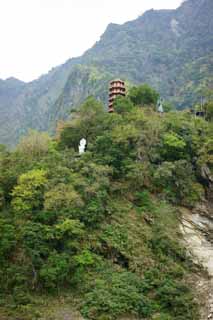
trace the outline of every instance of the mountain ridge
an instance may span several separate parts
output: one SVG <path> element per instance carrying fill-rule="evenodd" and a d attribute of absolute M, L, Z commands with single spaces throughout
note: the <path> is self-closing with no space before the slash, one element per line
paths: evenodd
<path fill-rule="evenodd" d="M 180 7 L 174 10 L 149 10 L 134 20 L 120 25 L 111 23 L 97 42 L 80 57 L 69 59 L 63 64 L 54 68 L 37 79 L 24 85 L 16 91 L 15 96 L 8 94 L 7 88 L 2 92 L 0 83 L 0 143 L 15 145 L 20 137 L 25 134 L 31 128 L 53 132 L 58 119 L 66 119 L 72 108 L 77 106 L 89 95 L 94 95 L 107 104 L 107 84 L 113 77 L 121 77 L 133 84 L 146 82 L 160 92 L 162 97 L 172 102 L 180 109 L 193 105 L 198 99 L 203 87 L 213 87 L 212 71 L 213 49 L 213 23 L 211 17 L 213 13 L 213 4 L 211 0 L 205 0 L 201 2 L 196 0 L 189 0 L 182 3 Z"/>

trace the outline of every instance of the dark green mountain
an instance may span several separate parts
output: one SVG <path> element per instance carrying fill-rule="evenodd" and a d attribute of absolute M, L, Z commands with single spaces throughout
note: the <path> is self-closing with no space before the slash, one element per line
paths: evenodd
<path fill-rule="evenodd" d="M 200 98 L 202 90 L 213 86 L 213 4 L 212 0 L 187 0 L 176 10 L 150 10 L 135 20 L 122 25 L 110 24 L 105 32 L 97 43 L 81 57 L 69 60 L 63 65 L 53 69 L 49 73 L 30 83 L 26 84 L 13 79 L 0 82 L 0 142 L 13 145 L 17 142 L 19 137 L 27 132 L 31 128 L 53 132 L 57 120 L 66 118 L 72 108 L 78 105 L 88 96 L 92 94 L 106 102 L 107 98 L 107 83 L 111 78 L 119 76 L 133 83 L 146 82 L 159 91 L 162 97 L 172 101 L 179 108 L 189 107 Z"/>

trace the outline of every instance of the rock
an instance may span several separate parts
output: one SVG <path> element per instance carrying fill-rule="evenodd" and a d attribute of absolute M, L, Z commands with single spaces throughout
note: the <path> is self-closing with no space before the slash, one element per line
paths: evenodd
<path fill-rule="evenodd" d="M 203 165 L 201 168 L 201 175 L 208 183 L 209 184 L 213 183 L 213 177 L 209 168 L 207 165 Z"/>
<path fill-rule="evenodd" d="M 211 213 L 209 209 L 207 204 L 203 202 L 204 203 L 200 203 L 196 205 L 192 212 L 194 214 L 198 214 L 204 216 L 211 217 Z"/>
<path fill-rule="evenodd" d="M 193 211 L 193 212 L 185 208 L 181 208 L 182 218 L 182 223 L 180 227 L 184 238 L 185 245 L 187 249 L 195 263 L 201 264 L 208 273 L 210 279 L 200 279 L 196 286 L 197 288 L 197 293 L 200 298 L 202 296 L 206 298 L 200 303 L 201 309 L 201 320 L 213 320 L 213 236 L 212 238 L 213 230 L 213 218 L 212 213 L 209 209 L 208 203 L 200 203 Z"/>

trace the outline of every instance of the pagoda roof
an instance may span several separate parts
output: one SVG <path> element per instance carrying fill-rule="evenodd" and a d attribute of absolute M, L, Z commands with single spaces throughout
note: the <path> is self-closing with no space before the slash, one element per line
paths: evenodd
<path fill-rule="evenodd" d="M 115 82 L 121 82 L 123 83 L 126 82 L 118 78 L 116 79 L 112 79 L 114 80 L 110 81 L 110 83 Z"/>

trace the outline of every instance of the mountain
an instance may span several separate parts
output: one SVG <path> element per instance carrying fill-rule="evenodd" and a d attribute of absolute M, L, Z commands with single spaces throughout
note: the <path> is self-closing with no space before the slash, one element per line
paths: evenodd
<path fill-rule="evenodd" d="M 187 0 L 177 10 L 149 10 L 135 20 L 122 25 L 110 24 L 98 42 L 81 57 L 68 60 L 65 64 L 52 69 L 49 73 L 32 82 L 26 84 L 14 79 L 10 79 L 0 82 L 0 143 L 14 145 L 22 135 L 32 128 L 53 132 L 57 119 L 65 119 L 73 107 L 78 105 L 88 96 L 92 94 L 102 100 L 106 105 L 108 81 L 113 78 L 118 76 L 127 80 L 131 83 L 136 83 L 146 82 L 159 91 L 162 97 L 171 101 L 180 109 L 190 106 L 200 98 L 202 88 L 213 87 L 213 4 L 212 0 Z"/>

